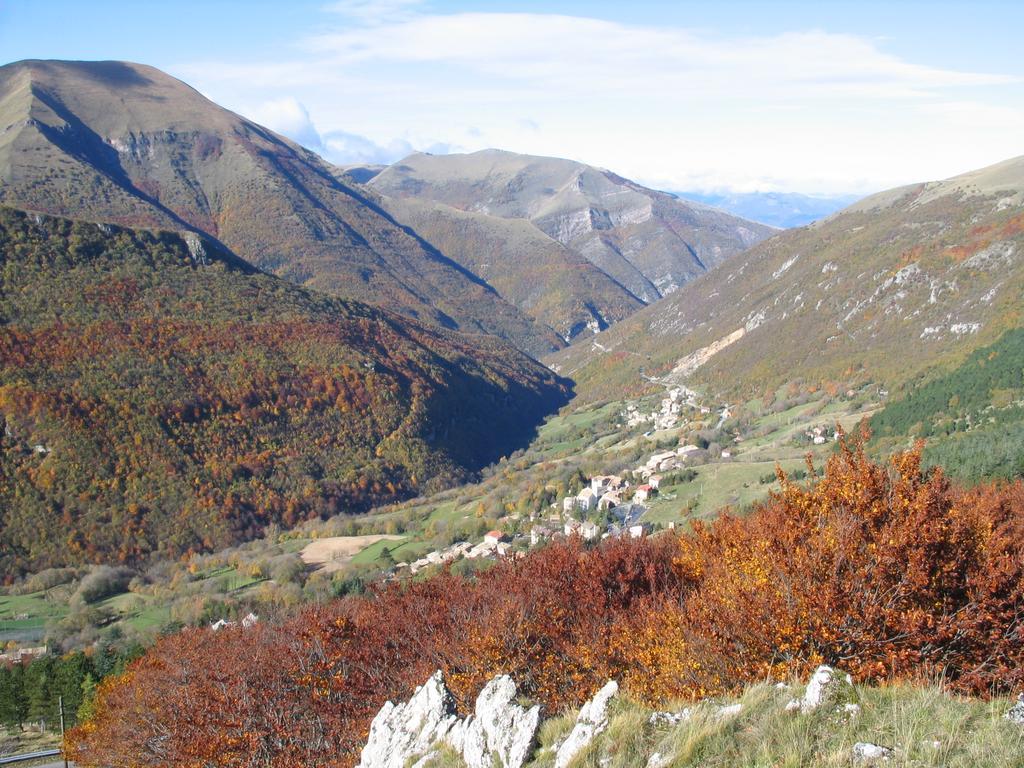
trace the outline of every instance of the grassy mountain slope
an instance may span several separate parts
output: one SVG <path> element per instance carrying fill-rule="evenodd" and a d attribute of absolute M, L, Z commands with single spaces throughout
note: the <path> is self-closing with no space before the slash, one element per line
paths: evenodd
<path fill-rule="evenodd" d="M 370 306 L 316 294 L 258 272 L 209 241 L 83 223 L 0 209 L 0 410 L 4 429 L 0 457 L 0 574 L 100 559 L 137 560 L 154 551 L 170 556 L 248 539 L 272 521 L 288 525 L 312 516 L 359 509 L 457 479 L 526 441 L 541 418 L 565 400 L 566 388 L 549 371 L 497 339 L 462 335 L 425 326 Z"/>
<path fill-rule="evenodd" d="M 871 197 L 811 227 L 785 232 L 751 249 L 743 257 L 707 275 L 596 337 L 592 343 L 551 356 L 559 372 L 577 379 L 584 398 L 594 399 L 647 385 L 644 376 L 667 376 L 669 381 L 693 380 L 715 392 L 754 392 L 799 378 L 813 385 L 831 381 L 875 381 L 890 387 L 912 379 L 933 368 L 949 370 L 977 347 L 992 342 L 1008 329 L 1020 325 L 1024 274 L 1024 157 L 943 182 L 906 187 Z"/>
<path fill-rule="evenodd" d="M 408 315 L 451 328 L 500 335 L 536 355 L 565 345 L 555 333 L 532 322 L 484 283 L 396 223 L 360 191 L 338 179 L 318 156 L 275 134 L 216 105 L 185 84 L 151 67 L 119 62 L 24 61 L 0 68 L 0 203 L 59 216 L 180 231 L 194 229 L 210 235 L 254 265 L 306 287 L 387 306 Z"/>
<path fill-rule="evenodd" d="M 623 319 L 645 304 L 580 255 L 549 237 L 526 220 L 504 219 L 411 198 L 384 198 L 382 205 L 398 220 L 410 226 L 446 255 L 493 286 L 503 297 L 537 322 L 552 328 L 568 341 L 585 332 L 595 332 Z"/>
<path fill-rule="evenodd" d="M 646 302 L 653 301 L 776 231 L 770 227 L 750 222 L 699 204 L 682 202 L 672 195 L 651 190 L 612 173 L 569 160 L 523 155 L 497 150 L 486 150 L 470 154 L 436 156 L 416 153 L 374 175 L 367 185 L 388 197 L 428 201 L 497 218 L 525 220 L 549 238 L 576 252 L 634 297 Z M 515 270 L 517 265 L 511 256 L 503 256 L 503 269 Z"/>

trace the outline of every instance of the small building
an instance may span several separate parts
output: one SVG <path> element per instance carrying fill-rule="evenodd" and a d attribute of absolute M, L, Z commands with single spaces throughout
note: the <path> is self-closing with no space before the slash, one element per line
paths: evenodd
<path fill-rule="evenodd" d="M 598 509 L 602 511 L 613 509 L 623 504 L 621 498 L 617 493 L 609 491 L 609 492 L 603 494 L 598 502 Z"/>
<path fill-rule="evenodd" d="M 639 502 L 647 501 L 656 491 L 650 484 L 645 484 L 637 487 L 636 491 L 634 493 L 633 500 Z"/>
<path fill-rule="evenodd" d="M 576 534 L 580 526 L 580 522 L 574 519 L 569 519 L 564 523 L 563 531 L 565 536 L 571 536 Z"/>
<path fill-rule="evenodd" d="M 657 469 L 665 462 L 675 459 L 677 455 L 675 451 L 655 453 L 648 460 L 646 464 L 647 467 L 653 470 Z"/>
<path fill-rule="evenodd" d="M 484 535 L 484 543 L 492 546 L 496 546 L 506 538 L 501 531 L 493 530 Z"/>
<path fill-rule="evenodd" d="M 577 508 L 585 512 L 591 511 L 597 507 L 599 496 L 594 492 L 592 488 L 586 488 L 577 495 Z"/>
<path fill-rule="evenodd" d="M 0 663 L 19 663 L 30 662 L 36 658 L 47 655 L 47 646 L 39 646 L 37 647 L 29 647 L 17 648 L 0 654 Z"/>
<path fill-rule="evenodd" d="M 549 539 L 554 535 L 554 531 L 546 526 L 534 525 L 530 532 L 530 542 L 531 546 L 536 546 L 543 541 Z"/>
<path fill-rule="evenodd" d="M 616 475 L 600 475 L 591 478 L 591 488 L 599 495 L 604 492 L 617 490 L 623 486 L 623 481 L 621 477 Z"/>
<path fill-rule="evenodd" d="M 727 459 L 732 457 L 732 455 L 731 451 L 727 450 L 723 450 L 721 453 L 721 457 Z"/>
<path fill-rule="evenodd" d="M 627 530 L 628 534 L 630 538 L 639 538 L 643 537 L 646 532 L 646 526 L 638 523 L 630 526 Z"/>
<path fill-rule="evenodd" d="M 659 489 L 662 476 L 658 474 L 651 474 L 648 479 L 648 484 L 654 489 Z"/>
<path fill-rule="evenodd" d="M 247 629 L 255 625 L 259 622 L 259 616 L 251 612 L 250 611 L 241 621 L 241 626 L 246 629 Z"/>
<path fill-rule="evenodd" d="M 575 496 L 568 496 L 563 499 L 563 513 L 570 513 L 574 511 L 576 507 L 577 500 Z"/>
<path fill-rule="evenodd" d="M 599 537 L 601 530 L 597 524 L 591 521 L 584 521 L 579 528 L 579 535 L 584 539 L 588 541 L 593 541 Z"/>

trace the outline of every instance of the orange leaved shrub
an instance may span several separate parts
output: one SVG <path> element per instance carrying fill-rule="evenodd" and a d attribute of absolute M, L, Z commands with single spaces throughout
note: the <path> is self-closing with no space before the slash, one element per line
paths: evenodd
<path fill-rule="evenodd" d="M 679 538 L 670 533 L 637 541 L 613 540 L 590 550 L 576 540 L 552 544 L 520 560 L 503 562 L 473 580 L 445 573 L 421 582 L 384 587 L 373 595 L 305 609 L 281 623 L 220 631 L 190 630 L 162 639 L 121 678 L 103 683 L 93 719 L 69 735 L 69 752 L 79 764 L 117 766 L 330 766 L 355 763 L 371 719 L 386 699 L 404 699 L 436 669 L 442 669 L 463 710 L 491 677 L 509 672 L 523 691 L 551 712 L 580 703 L 609 678 L 619 679 L 634 696 L 653 703 L 676 697 L 696 698 L 737 688 L 751 680 L 802 674 L 821 662 L 835 663 L 864 681 L 942 676 L 954 689 L 973 694 L 1010 689 L 1024 682 L 1020 619 L 1024 603 L 1024 486 L 1017 484 L 960 490 L 938 473 L 922 475 L 919 451 L 898 455 L 887 466 L 870 462 L 859 444 L 843 446 L 829 461 L 823 476 L 802 487 L 783 478 L 781 490 L 743 519 L 728 514 Z"/>

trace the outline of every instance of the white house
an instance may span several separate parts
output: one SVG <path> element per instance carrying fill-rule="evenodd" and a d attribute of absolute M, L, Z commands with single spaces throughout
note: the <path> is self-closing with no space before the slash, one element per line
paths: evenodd
<path fill-rule="evenodd" d="M 658 474 L 651 474 L 648 479 L 648 484 L 654 489 L 659 489 L 662 476 Z"/>
<path fill-rule="evenodd" d="M 633 498 L 634 501 L 641 502 L 647 501 L 653 493 L 654 489 L 649 484 L 645 484 L 638 487 L 635 492 Z"/>
<path fill-rule="evenodd" d="M 591 489 L 600 495 L 603 491 L 616 490 L 622 487 L 623 482 L 621 477 L 614 475 L 599 475 L 591 478 Z"/>
<path fill-rule="evenodd" d="M 676 452 L 674 451 L 655 453 L 648 460 L 646 464 L 647 467 L 653 470 L 659 468 L 663 463 L 676 458 Z"/>
<path fill-rule="evenodd" d="M 579 532 L 580 536 L 586 540 L 591 541 L 598 538 L 600 534 L 600 529 L 593 521 L 585 521 L 580 525 Z"/>
<path fill-rule="evenodd" d="M 577 500 L 575 496 L 564 497 L 563 504 L 563 512 L 567 513 L 571 513 L 576 507 Z"/>
<path fill-rule="evenodd" d="M 592 488 L 586 488 L 577 495 L 577 507 L 585 512 L 596 508 L 599 498 Z"/>
<path fill-rule="evenodd" d="M 598 509 L 602 511 L 618 507 L 622 502 L 621 498 L 617 493 L 609 491 L 609 492 L 603 494 L 598 502 Z"/>
<path fill-rule="evenodd" d="M 501 531 L 493 530 L 484 535 L 484 543 L 492 546 L 496 546 L 504 540 L 504 535 Z"/>

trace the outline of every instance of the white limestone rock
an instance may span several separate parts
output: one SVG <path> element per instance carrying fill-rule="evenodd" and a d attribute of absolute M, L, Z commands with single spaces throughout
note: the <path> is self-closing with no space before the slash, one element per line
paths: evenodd
<path fill-rule="evenodd" d="M 840 699 L 842 694 L 852 688 L 852 679 L 849 674 L 843 675 L 828 665 L 821 665 L 813 674 L 805 690 L 804 696 L 800 699 L 794 699 L 787 703 L 786 711 L 798 711 L 803 714 L 807 714 L 816 710 L 823 705 Z"/>
<path fill-rule="evenodd" d="M 608 705 L 618 692 L 618 684 L 614 681 L 610 681 L 587 702 L 579 712 L 574 728 L 558 749 L 555 760 L 555 768 L 566 768 L 575 756 L 588 746 L 595 737 L 605 730 L 608 724 Z"/>
<path fill-rule="evenodd" d="M 649 724 L 656 726 L 660 726 L 665 725 L 670 726 L 674 726 L 689 720 L 692 716 L 692 711 L 689 707 L 677 712 L 653 712 L 649 718 Z"/>
<path fill-rule="evenodd" d="M 715 713 L 716 717 L 721 719 L 725 719 L 737 716 L 742 710 L 742 703 L 736 703 L 731 705 L 725 705 L 718 708 Z"/>
<path fill-rule="evenodd" d="M 871 765 L 888 762 L 894 756 L 894 750 L 890 748 L 865 742 L 857 742 L 852 749 L 852 755 L 854 763 Z"/>
<path fill-rule="evenodd" d="M 521 768 L 527 762 L 535 747 L 540 720 L 540 705 L 527 709 L 515 703 L 517 688 L 510 676 L 502 675 L 489 682 L 480 693 L 475 704 L 475 714 L 455 728 L 448 738 L 453 747 L 462 754 L 468 768 L 493 768 L 496 759 L 501 768 Z"/>
<path fill-rule="evenodd" d="M 1004 718 L 1017 725 L 1024 726 L 1024 694 L 1020 694 L 1016 703 L 1005 713 Z"/>
<path fill-rule="evenodd" d="M 418 687 L 410 700 L 403 704 L 385 703 L 372 722 L 367 743 L 362 750 L 359 768 L 404 768 L 408 761 L 431 751 L 432 747 L 446 738 L 459 722 L 454 701 L 444 682 L 442 673 L 438 671 L 433 674 L 424 685 Z"/>

